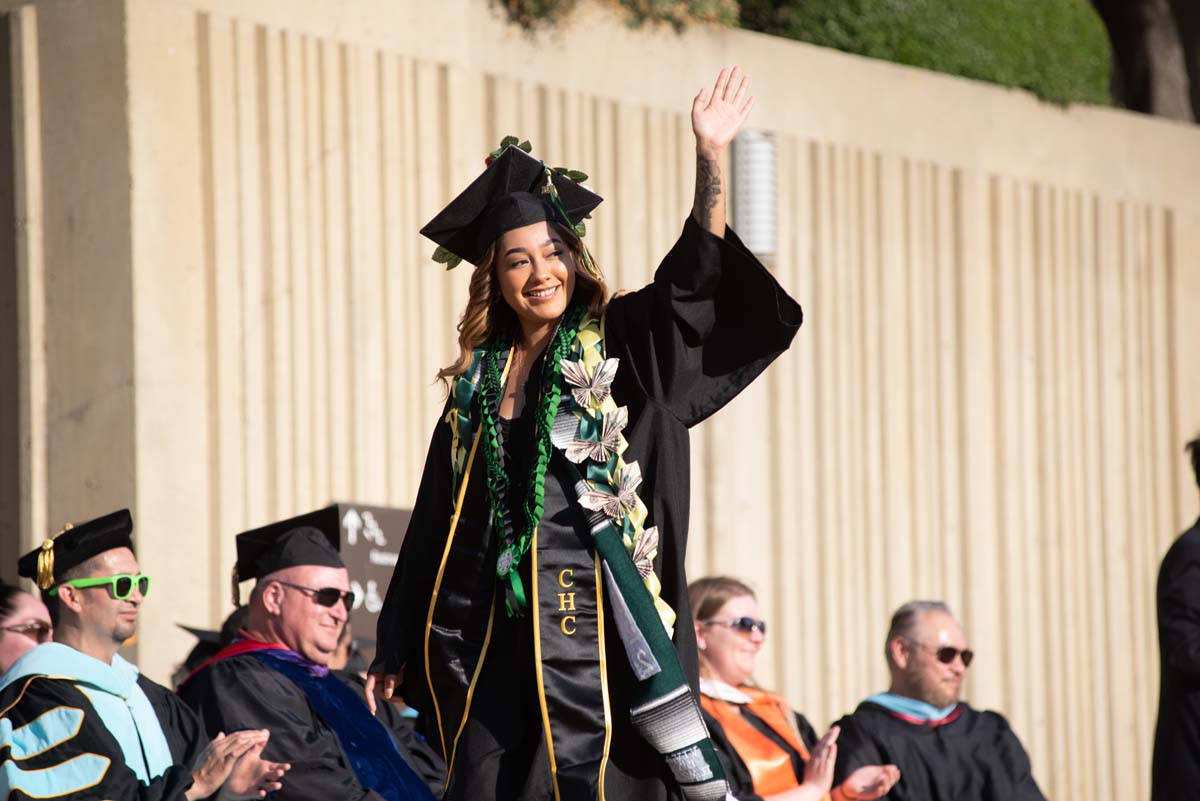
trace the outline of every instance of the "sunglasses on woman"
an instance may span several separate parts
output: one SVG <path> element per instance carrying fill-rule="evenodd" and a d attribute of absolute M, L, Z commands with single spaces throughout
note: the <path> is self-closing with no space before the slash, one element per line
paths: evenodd
<path fill-rule="evenodd" d="M 333 607 L 339 600 L 343 602 L 347 611 L 352 611 L 356 597 L 354 591 L 343 591 L 339 589 L 330 587 L 317 589 L 279 580 L 280 584 L 300 591 L 309 596 L 318 604 L 324 607 Z"/>
<path fill-rule="evenodd" d="M 765 637 L 767 625 L 765 620 L 757 619 L 746 616 L 729 620 L 710 620 L 700 621 L 705 625 L 719 625 L 729 627 L 742 635 L 749 636 L 752 632 L 757 630 Z"/>
<path fill-rule="evenodd" d="M 70 586 L 78 588 L 87 588 L 103 586 L 107 586 L 113 598 L 117 600 L 124 600 L 130 597 L 135 586 L 143 597 L 147 596 L 150 588 L 150 577 L 142 572 L 138 574 L 119 574 L 107 577 L 85 578 L 69 580 L 50 590 L 50 595 L 56 595 L 62 586 Z"/>
<path fill-rule="evenodd" d="M 20 634 L 29 638 L 40 645 L 50 640 L 52 628 L 49 624 L 43 621 L 30 621 L 25 623 L 9 626 L 0 627 L 4 631 Z"/>

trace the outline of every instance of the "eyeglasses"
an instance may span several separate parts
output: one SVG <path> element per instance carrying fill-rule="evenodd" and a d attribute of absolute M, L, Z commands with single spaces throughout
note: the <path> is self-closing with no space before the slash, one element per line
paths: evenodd
<path fill-rule="evenodd" d="M 956 657 L 961 657 L 964 668 L 968 668 L 973 660 L 974 654 L 972 650 L 968 649 L 957 649 L 953 647 L 947 646 L 936 648 L 926 645 L 918 641 L 910 640 L 910 642 L 934 654 L 939 662 L 945 664 L 949 664 L 953 663 Z"/>
<path fill-rule="evenodd" d="M 107 586 L 113 598 L 117 600 L 124 600 L 130 597 L 135 586 L 143 597 L 147 596 L 150 588 L 150 577 L 142 572 L 138 574 L 121 574 L 105 577 L 75 579 L 64 582 L 50 590 L 50 595 L 56 595 L 62 586 L 70 586 L 80 588 Z"/>
<path fill-rule="evenodd" d="M 766 621 L 745 616 L 736 619 L 726 620 L 710 620 L 700 621 L 705 625 L 717 625 L 726 626 L 734 630 L 743 635 L 749 635 L 756 630 L 765 637 L 767 626 Z"/>
<path fill-rule="evenodd" d="M 49 623 L 42 621 L 30 621 L 25 623 L 11 626 L 0 627 L 4 631 L 17 633 L 30 638 L 40 645 L 49 641 L 52 633 L 52 628 Z"/>
<path fill-rule="evenodd" d="M 336 588 L 329 587 L 318 589 L 304 586 L 285 581 L 278 580 L 278 583 L 291 588 L 299 590 L 310 596 L 318 604 L 325 607 L 333 607 L 339 600 L 343 602 L 347 611 L 351 611 L 354 605 L 356 597 L 354 591 L 342 591 Z"/>

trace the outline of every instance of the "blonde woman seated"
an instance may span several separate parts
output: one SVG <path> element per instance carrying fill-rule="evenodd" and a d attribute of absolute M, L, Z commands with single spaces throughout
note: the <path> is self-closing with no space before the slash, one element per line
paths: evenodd
<path fill-rule="evenodd" d="M 705 577 L 690 584 L 689 593 L 699 653 L 702 712 L 734 795 L 740 801 L 847 801 L 851 799 L 877 799 L 885 795 L 901 776 L 894 764 L 861 766 L 836 788 L 831 788 L 836 759 L 838 728 L 833 726 L 819 741 L 811 724 L 777 695 L 755 686 L 751 680 L 758 652 L 765 639 L 766 623 L 761 618 L 754 593 L 745 583 L 729 577 Z"/>

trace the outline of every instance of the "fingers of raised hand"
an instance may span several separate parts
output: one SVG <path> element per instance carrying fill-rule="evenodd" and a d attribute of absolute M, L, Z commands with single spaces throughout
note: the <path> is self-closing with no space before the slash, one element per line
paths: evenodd
<path fill-rule="evenodd" d="M 730 80 L 731 70 L 727 67 L 721 69 L 715 82 L 712 97 L 712 101 L 719 99 L 723 99 Z M 735 66 L 734 71 L 737 71 Z"/>
<path fill-rule="evenodd" d="M 749 80 L 748 76 L 743 75 L 737 85 L 736 90 L 730 99 L 729 97 L 729 102 L 736 107 L 742 103 L 749 86 Z M 732 86 L 732 81 L 730 85 Z"/>

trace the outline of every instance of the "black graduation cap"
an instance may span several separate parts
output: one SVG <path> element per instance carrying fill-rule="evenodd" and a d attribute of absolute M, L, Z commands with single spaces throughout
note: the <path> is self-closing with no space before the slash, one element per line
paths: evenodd
<path fill-rule="evenodd" d="M 195 637 L 200 644 L 213 645 L 217 645 L 220 641 L 220 632 L 215 630 L 200 629 L 180 624 L 175 624 L 180 628 Z"/>
<path fill-rule="evenodd" d="M 106 551 L 123 547 L 134 550 L 131 536 L 133 525 L 129 509 L 123 509 L 75 526 L 69 524 L 58 534 L 48 539 L 38 548 L 22 556 L 18 563 L 18 571 L 21 576 L 34 579 L 39 589 L 46 591 L 57 585 L 59 576 L 89 559 Z"/>
<path fill-rule="evenodd" d="M 583 187 L 565 173 L 551 169 L 552 181 L 561 205 L 561 210 L 552 202 L 547 190 L 546 166 L 515 145 L 509 145 L 468 187 L 421 229 L 421 233 L 451 253 L 477 265 L 490 245 L 505 232 L 538 222 L 554 220 L 573 228 L 603 201 L 601 197 Z"/>
<path fill-rule="evenodd" d="M 190 634 L 198 640 L 198 644 L 211 645 L 220 648 L 228 645 L 247 624 L 249 615 L 247 607 L 238 607 L 229 615 L 223 623 L 220 630 L 213 630 L 197 628 L 178 623 L 177 626 Z"/>
<path fill-rule="evenodd" d="M 233 601 L 240 606 L 239 582 L 253 578 L 257 579 L 288 567 L 313 565 L 335 567 L 346 567 L 340 555 L 340 523 L 337 505 L 332 506 L 264 526 L 237 535 L 237 557 L 232 576 Z"/>

